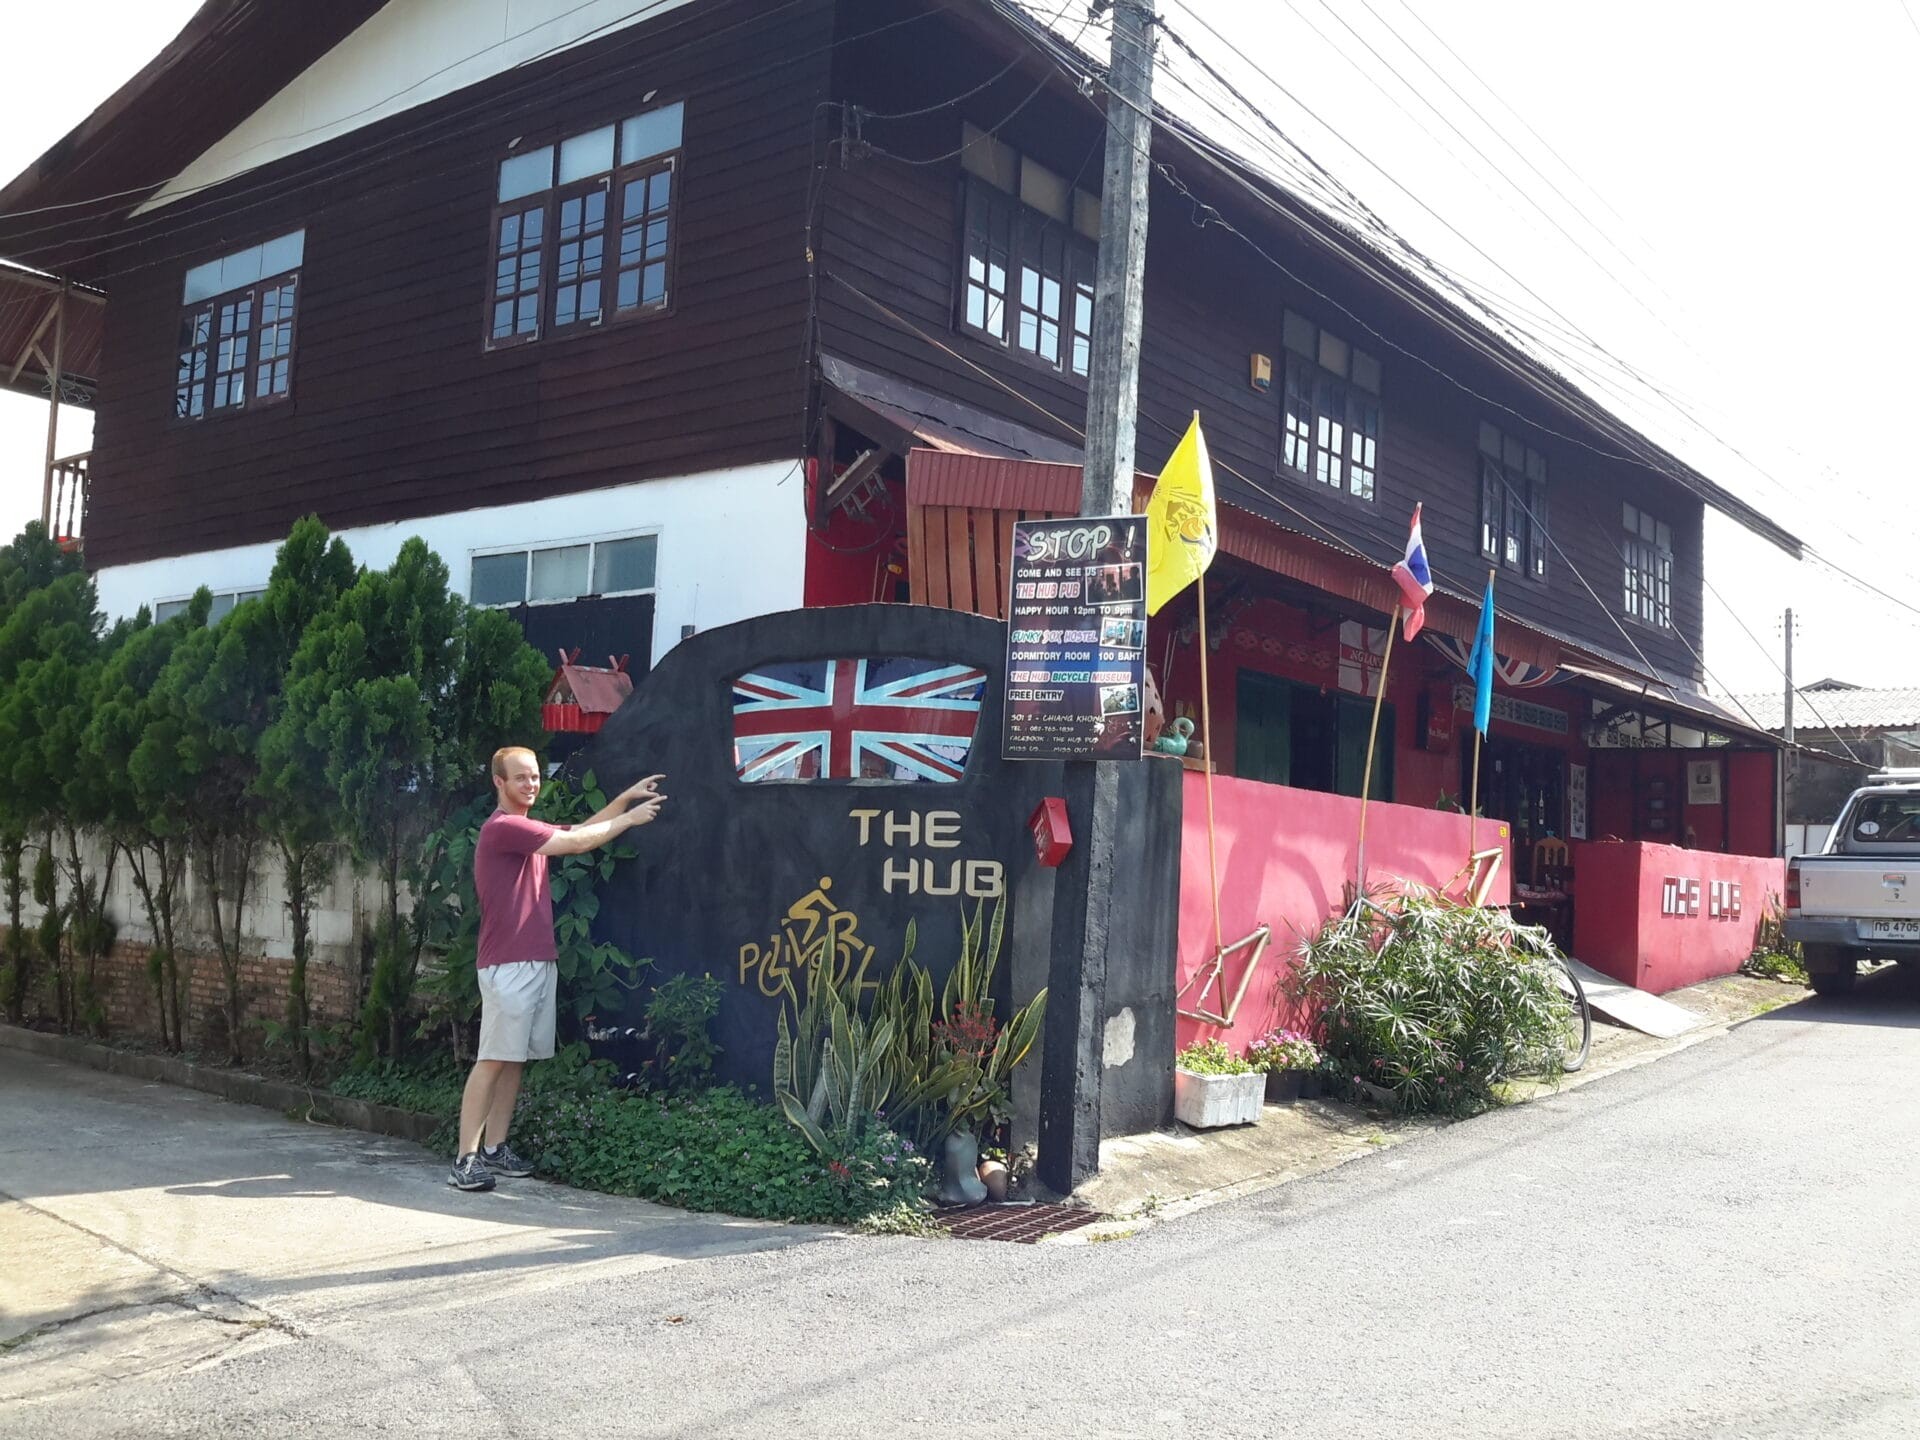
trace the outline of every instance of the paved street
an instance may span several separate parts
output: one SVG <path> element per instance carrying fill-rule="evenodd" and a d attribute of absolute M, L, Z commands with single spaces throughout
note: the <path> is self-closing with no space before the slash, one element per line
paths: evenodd
<path fill-rule="evenodd" d="M 698 1217 L 526 1183 L 483 1197 L 455 1197 L 415 1149 L 0 1051 L 0 1344 L 0 1435 L 267 1436 L 346 1433 L 834 1437 L 988 1432 L 1114 1437 L 1912 1436 L 1920 1416 L 1920 981 L 1898 971 L 1871 977 L 1847 1003 L 1807 1002 L 1593 1086 L 1435 1133 L 1325 1174 L 1103 1245 L 1058 1248 L 840 1238 Z"/>

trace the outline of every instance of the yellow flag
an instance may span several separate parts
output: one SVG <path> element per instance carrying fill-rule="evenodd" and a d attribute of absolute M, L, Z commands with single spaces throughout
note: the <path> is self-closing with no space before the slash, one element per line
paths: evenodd
<path fill-rule="evenodd" d="M 1218 536 L 1213 477 L 1197 411 L 1190 427 L 1161 472 L 1147 507 L 1149 546 L 1147 598 L 1148 614 L 1157 614 L 1168 601 L 1199 578 L 1209 566 L 1217 550 Z"/>

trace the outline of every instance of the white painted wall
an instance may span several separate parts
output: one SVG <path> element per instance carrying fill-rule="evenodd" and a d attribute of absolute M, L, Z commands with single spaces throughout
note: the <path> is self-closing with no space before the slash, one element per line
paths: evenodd
<path fill-rule="evenodd" d="M 546 55 L 657 18 L 691 0 L 391 0 L 383 8 L 168 183 L 137 214 L 164 206 L 184 195 L 389 118 Z"/>
<path fill-rule="evenodd" d="M 770 462 L 742 468 L 627 484 L 534 502 L 474 509 L 340 532 L 358 562 L 376 570 L 390 564 L 407 538 L 419 534 L 448 564 L 452 589 L 467 596 L 472 552 L 514 545 L 538 546 L 649 531 L 658 533 L 653 661 L 679 641 L 683 625 L 704 630 L 754 616 L 802 606 L 805 527 L 803 471 L 795 462 Z M 278 542 L 213 550 L 102 569 L 95 573 L 101 608 L 110 620 L 131 615 L 141 606 L 190 594 L 202 584 L 218 592 L 264 586 L 273 564 Z"/>

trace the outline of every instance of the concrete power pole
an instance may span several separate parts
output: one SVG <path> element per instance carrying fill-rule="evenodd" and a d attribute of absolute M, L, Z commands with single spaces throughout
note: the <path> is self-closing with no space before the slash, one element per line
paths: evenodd
<path fill-rule="evenodd" d="M 1132 514 L 1149 193 L 1154 0 L 1116 0 L 1113 8 L 1100 236 L 1090 368 L 1081 515 Z"/>
<path fill-rule="evenodd" d="M 1784 678 L 1785 682 L 1783 739 L 1791 745 L 1795 739 L 1795 690 L 1793 680 L 1793 669 L 1794 617 L 1792 609 L 1788 607 L 1784 614 Z"/>
<path fill-rule="evenodd" d="M 1080 514 L 1094 516 L 1132 513 L 1148 208 L 1154 0 L 1113 0 L 1100 239 L 1090 363 L 1087 429 Z M 1099 1170 L 1107 961 L 1115 886 L 1121 761 L 1069 763 L 1066 796 L 1077 842 L 1057 872 L 1049 979 L 1038 1159 L 1039 1178 L 1057 1192 L 1068 1193 Z"/>
<path fill-rule="evenodd" d="M 1783 621 L 1784 647 L 1784 682 L 1783 741 L 1791 747 L 1795 739 L 1795 690 L 1793 680 L 1794 615 L 1791 608 L 1786 608 Z M 1780 822 L 1780 847 L 1783 857 L 1793 852 L 1787 838 L 1790 811 L 1789 807 L 1797 795 L 1797 759 L 1790 751 L 1783 754 L 1776 804 Z"/>

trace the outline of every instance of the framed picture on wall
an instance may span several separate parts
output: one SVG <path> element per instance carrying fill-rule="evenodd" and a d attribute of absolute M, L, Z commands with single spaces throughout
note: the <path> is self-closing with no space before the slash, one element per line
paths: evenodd
<path fill-rule="evenodd" d="M 1717 759 L 1687 761 L 1687 804 L 1692 805 L 1719 805 L 1722 800 L 1722 775 L 1721 762 Z"/>

